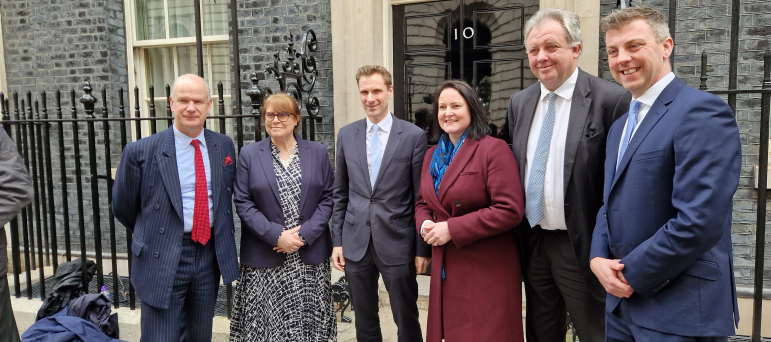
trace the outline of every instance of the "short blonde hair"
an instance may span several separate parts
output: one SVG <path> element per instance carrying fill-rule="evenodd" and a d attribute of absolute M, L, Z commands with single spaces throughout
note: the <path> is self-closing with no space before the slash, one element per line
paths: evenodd
<path fill-rule="evenodd" d="M 359 68 L 355 76 L 356 81 L 357 85 L 361 77 L 366 76 L 370 76 L 377 73 L 381 75 L 387 88 L 390 88 L 392 84 L 392 76 L 390 72 L 384 67 L 375 65 L 366 65 Z"/>
<path fill-rule="evenodd" d="M 285 93 L 276 93 L 267 97 L 262 106 L 261 112 L 263 120 L 267 120 L 266 115 L 266 110 L 270 105 L 276 113 L 288 113 L 297 120 L 297 124 L 293 130 L 294 135 L 298 134 L 298 130 L 301 119 L 300 110 L 296 100 L 291 96 Z"/>
<path fill-rule="evenodd" d="M 661 43 L 671 36 L 669 30 L 668 24 L 665 19 L 663 14 L 649 7 L 642 6 L 638 7 L 629 7 L 622 9 L 617 9 L 607 16 L 601 19 L 601 31 L 604 36 L 609 30 L 618 29 L 637 19 L 642 19 L 647 22 L 655 38 L 657 43 Z"/>

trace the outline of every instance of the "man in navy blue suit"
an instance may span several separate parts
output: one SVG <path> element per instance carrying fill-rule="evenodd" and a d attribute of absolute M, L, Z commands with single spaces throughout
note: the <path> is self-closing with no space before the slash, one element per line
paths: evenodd
<path fill-rule="evenodd" d="M 233 141 L 227 136 L 203 128 L 212 103 L 209 87 L 201 77 L 189 74 L 176 78 L 172 89 L 170 102 L 174 117 L 174 125 L 169 129 L 127 145 L 123 153 L 114 184 L 112 209 L 115 216 L 132 234 L 132 255 L 131 282 L 142 302 L 141 315 L 142 342 L 155 341 L 211 341 L 213 316 L 220 275 L 227 284 L 238 278 L 239 272 L 234 237 L 234 227 L 232 211 L 232 190 L 236 165 Z"/>
<path fill-rule="evenodd" d="M 669 61 L 674 45 L 662 13 L 646 7 L 633 7 L 615 11 L 601 21 L 610 68 L 613 78 L 632 93 L 633 99 L 628 113 L 615 122 L 608 134 L 605 168 L 604 203 L 598 214 L 593 236 L 590 266 L 609 294 L 606 301 L 606 341 L 726 341 L 726 335 L 733 335 L 738 316 L 732 261 L 731 233 L 732 199 L 738 185 L 741 156 L 738 128 L 730 107 L 717 97 L 684 85 L 671 71 Z"/>

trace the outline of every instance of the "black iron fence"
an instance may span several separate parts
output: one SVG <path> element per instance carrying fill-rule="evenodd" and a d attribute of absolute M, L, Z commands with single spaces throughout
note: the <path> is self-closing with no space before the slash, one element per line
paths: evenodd
<path fill-rule="evenodd" d="M 95 258 L 97 269 L 95 289 L 100 289 L 108 280 L 116 308 L 121 306 L 122 299 L 133 310 L 138 302 L 129 282 L 118 274 L 118 259 L 127 259 L 129 271 L 131 264 L 131 236 L 122 225 L 116 226 L 110 207 L 112 195 L 112 171 L 117 165 L 118 157 L 127 143 L 143 138 L 143 131 L 154 135 L 161 125 L 168 127 L 172 126 L 173 115 L 168 101 L 170 86 L 165 87 L 167 102 L 164 116 L 158 116 L 154 101 L 150 101 L 147 115 L 142 114 L 138 88 L 134 89 L 135 104 L 132 116 L 125 104 L 126 95 L 122 89 L 118 90 L 117 113 L 111 113 L 107 101 L 107 89 L 101 89 L 101 100 L 93 96 L 90 83 L 86 82 L 81 96 L 74 89 L 64 94 L 58 91 L 50 97 L 45 91 L 34 95 L 30 92 L 21 95 L 14 93 L 8 98 L 0 92 L 0 111 L 3 127 L 15 142 L 32 177 L 35 195 L 35 200 L 10 222 L 13 278 L 13 293 L 18 298 L 24 295 L 31 300 L 38 292 L 42 301 L 46 296 L 45 279 L 50 279 L 57 270 L 59 259 L 69 261 L 80 256 L 85 271 L 86 258 Z M 256 74 L 251 74 L 252 87 L 246 93 L 251 99 L 251 112 L 245 115 L 227 115 L 223 95 L 222 82 L 218 84 L 215 101 L 206 125 L 232 137 L 239 153 L 244 144 L 263 138 L 260 110 L 264 95 L 273 92 L 268 88 L 259 88 Z M 303 139 L 316 140 L 316 125 L 322 121 L 317 108 L 306 108 L 309 114 L 301 116 L 301 135 Z M 104 255 L 109 255 L 113 274 L 105 276 Z M 228 283 L 226 287 L 228 317 L 232 301 L 232 289 Z M 79 236 L 79 251 L 73 251 L 72 235 Z M 70 109 L 62 106 L 62 96 L 69 96 Z M 37 272 L 39 282 L 33 285 L 32 272 Z M 53 272 L 47 275 L 44 266 L 52 266 Z M 150 85 L 149 98 L 154 99 L 154 88 Z M 315 104 L 309 98 L 306 106 Z M 92 236 L 92 245 L 87 240 L 87 236 Z M 88 281 L 84 278 L 84 285 L 88 289 Z M 109 240 L 109 248 L 102 244 Z M 23 290 L 21 277 L 25 277 Z M 296 92 L 289 92 L 299 99 Z M 85 132 L 85 140 L 80 139 Z"/>

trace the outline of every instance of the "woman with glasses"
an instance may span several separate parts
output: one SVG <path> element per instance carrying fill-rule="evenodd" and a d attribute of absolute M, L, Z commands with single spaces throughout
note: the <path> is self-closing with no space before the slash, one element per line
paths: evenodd
<path fill-rule="evenodd" d="M 320 143 L 303 140 L 296 136 L 301 113 L 295 99 L 285 93 L 268 96 L 263 106 L 262 115 L 269 138 L 244 146 L 240 153 L 234 188 L 234 201 L 242 226 L 240 278 L 237 285 L 232 315 L 230 341 L 336 341 L 336 320 L 331 298 L 331 274 L 329 259 L 332 247 L 328 223 L 331 216 L 334 175 L 326 148 Z"/>
<path fill-rule="evenodd" d="M 463 81 L 445 81 L 435 91 L 432 115 L 435 146 L 428 150 L 424 159 L 415 217 L 418 229 L 425 243 L 433 246 L 426 342 L 478 341 L 523 342 L 520 260 L 515 236 L 510 230 L 520 223 L 524 209 L 516 160 L 505 142 L 492 136 L 484 108 L 475 91 Z"/>

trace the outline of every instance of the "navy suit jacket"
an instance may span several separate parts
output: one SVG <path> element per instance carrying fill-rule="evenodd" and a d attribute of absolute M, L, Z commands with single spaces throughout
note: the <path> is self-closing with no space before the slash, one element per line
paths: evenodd
<path fill-rule="evenodd" d="M 278 266 L 284 263 L 287 255 L 273 250 L 283 230 L 285 220 L 282 209 L 271 149 L 270 137 L 261 141 L 252 143 L 242 148 L 239 158 L 239 166 L 236 177 L 234 202 L 242 224 L 241 263 L 256 268 L 265 268 Z M 299 250 L 301 258 L 305 264 L 315 265 L 328 260 L 331 254 L 332 246 L 328 223 L 332 213 L 334 176 L 329 156 L 325 147 L 319 143 L 296 138 L 301 168 L 300 228 L 299 233 L 308 243 Z"/>
<path fill-rule="evenodd" d="M 730 107 L 716 96 L 686 86 L 676 77 L 661 93 L 639 126 L 616 170 L 616 163 L 620 141 L 627 114 L 616 121 L 609 131 L 605 166 L 604 205 L 599 211 L 593 237 L 591 256 L 622 260 L 624 267 L 621 273 L 635 292 L 626 301 L 631 319 L 642 327 L 667 333 L 686 336 L 722 336 L 733 335 L 738 316 L 732 261 L 731 231 L 732 199 L 738 185 L 741 160 L 740 140 L 737 125 Z M 622 299 L 609 294 L 606 301 L 606 311 L 611 312 Z"/>
<path fill-rule="evenodd" d="M 167 309 L 181 252 L 184 229 L 181 191 L 176 159 L 175 141 L 173 127 L 125 146 L 118 168 L 113 188 L 112 210 L 114 215 L 132 234 L 132 251 L 131 282 L 143 303 L 159 308 Z M 208 243 L 214 243 L 218 265 L 224 282 L 229 283 L 238 278 L 239 274 L 235 244 L 231 197 L 234 175 L 236 167 L 233 140 L 228 136 L 205 129 L 205 137 L 209 154 L 214 217 L 211 237 Z M 225 165 L 227 156 L 234 162 Z"/>

